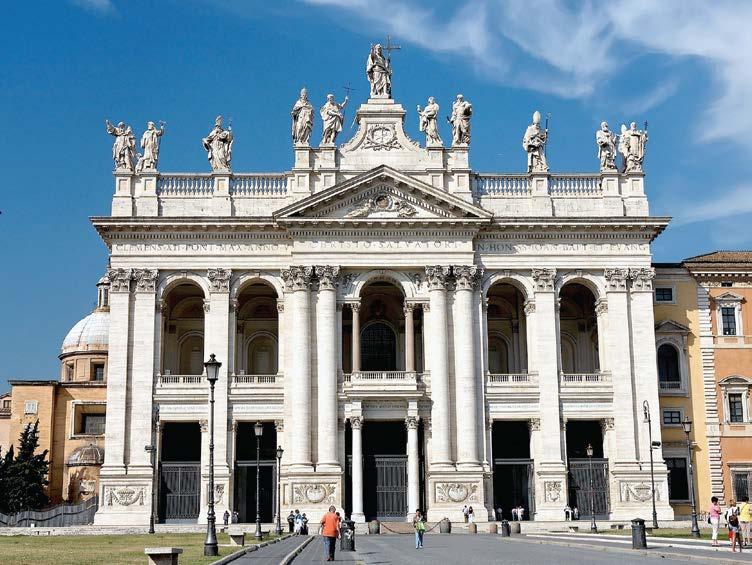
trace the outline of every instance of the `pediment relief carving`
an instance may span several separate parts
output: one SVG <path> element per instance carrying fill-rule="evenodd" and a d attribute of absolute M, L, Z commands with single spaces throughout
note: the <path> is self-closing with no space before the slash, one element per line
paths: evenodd
<path fill-rule="evenodd" d="M 415 216 L 417 212 L 415 207 L 385 191 L 381 191 L 372 197 L 365 198 L 360 205 L 354 207 L 344 215 L 347 218 L 378 217 L 394 217 L 407 218 Z"/>

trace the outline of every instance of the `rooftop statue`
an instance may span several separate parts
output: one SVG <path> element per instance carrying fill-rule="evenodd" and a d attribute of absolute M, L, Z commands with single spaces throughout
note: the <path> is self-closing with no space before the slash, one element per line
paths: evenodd
<path fill-rule="evenodd" d="M 616 134 L 609 129 L 608 123 L 604 121 L 601 124 L 600 129 L 596 131 L 596 143 L 598 147 L 598 155 L 600 162 L 600 172 L 613 172 L 617 171 L 615 162 L 616 156 L 616 148 L 617 138 Z"/>
<path fill-rule="evenodd" d="M 320 109 L 320 113 L 323 123 L 323 133 L 321 145 L 331 145 L 335 143 L 337 136 L 343 128 L 344 115 L 342 111 L 348 102 L 347 95 L 341 104 L 336 103 L 333 94 L 327 94 L 327 101 Z"/>
<path fill-rule="evenodd" d="M 160 146 L 160 138 L 164 133 L 165 122 L 160 121 L 160 129 L 157 129 L 153 121 L 148 121 L 146 130 L 143 134 L 140 143 L 141 147 L 144 151 L 142 156 L 138 160 L 136 167 L 136 172 L 153 171 L 157 170 Z"/>
<path fill-rule="evenodd" d="M 533 122 L 527 128 L 523 138 L 522 145 L 528 156 L 527 163 L 527 172 L 547 172 L 549 169 L 545 154 L 545 147 L 547 142 L 548 128 L 542 129 L 540 125 L 541 117 L 540 112 L 535 111 L 533 115 Z"/>
<path fill-rule="evenodd" d="M 633 172 L 643 172 L 643 162 L 645 154 L 645 148 L 648 140 L 647 123 L 645 124 L 646 130 L 638 130 L 635 122 L 631 122 L 629 130 L 623 124 L 619 148 L 624 160 L 624 171 L 628 173 Z"/>
<path fill-rule="evenodd" d="M 443 143 L 439 133 L 437 119 L 440 108 L 433 97 L 429 97 L 426 107 L 422 109 L 420 105 L 417 106 L 417 111 L 419 115 L 419 131 L 426 133 L 426 146 L 441 146 Z"/>
<path fill-rule="evenodd" d="M 226 130 L 222 127 L 223 120 L 222 116 L 218 116 L 215 120 L 215 125 L 207 137 L 203 138 L 202 143 L 208 155 L 208 159 L 214 172 L 229 172 L 231 163 L 232 153 L 232 146 L 234 142 L 234 137 L 232 133 L 231 126 Z"/>
<path fill-rule="evenodd" d="M 112 150 L 112 155 L 117 172 L 133 172 L 136 153 L 136 147 L 135 138 L 132 131 L 132 128 L 121 121 L 114 127 L 109 120 L 106 120 L 106 129 L 109 134 L 115 137 L 115 141 Z"/>
<path fill-rule="evenodd" d="M 292 139 L 294 144 L 308 145 L 309 143 L 314 121 L 314 110 L 308 99 L 308 94 L 306 88 L 300 90 L 300 97 L 295 103 L 292 109 Z"/>
<path fill-rule="evenodd" d="M 370 84 L 370 96 L 373 98 L 379 97 L 384 98 L 391 98 L 391 76 L 392 72 L 389 58 L 384 56 L 381 44 L 375 44 L 371 48 L 367 61 L 366 70 L 366 75 Z"/>
<path fill-rule="evenodd" d="M 452 125 L 452 146 L 463 145 L 469 145 L 470 141 L 470 120 L 472 113 L 472 106 L 469 102 L 465 100 L 462 94 L 458 94 L 453 104 L 451 117 L 447 118 L 448 122 Z"/>

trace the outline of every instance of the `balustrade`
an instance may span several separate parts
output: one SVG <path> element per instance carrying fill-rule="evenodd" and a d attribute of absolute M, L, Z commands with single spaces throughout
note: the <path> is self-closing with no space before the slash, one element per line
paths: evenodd
<path fill-rule="evenodd" d="M 581 384 L 590 383 L 603 383 L 612 381 L 610 372 L 602 371 L 604 372 L 586 373 L 560 373 L 560 382 L 564 385 L 571 383 Z"/>
<path fill-rule="evenodd" d="M 159 386 L 168 385 L 191 385 L 200 384 L 206 379 L 205 375 L 186 375 L 164 374 L 158 374 L 157 378 Z"/>
<path fill-rule="evenodd" d="M 524 372 L 522 373 L 487 373 L 487 379 L 489 384 L 521 383 L 525 384 L 527 383 L 532 384 L 537 382 L 537 373 L 530 373 Z"/>
<path fill-rule="evenodd" d="M 200 197 L 211 196 L 213 192 L 213 179 L 211 174 L 176 173 L 178 174 L 160 174 L 157 183 L 157 193 L 163 197 Z"/>
<path fill-rule="evenodd" d="M 256 173 L 248 174 L 244 173 L 232 175 L 230 185 L 230 190 L 232 195 L 241 197 L 246 196 L 266 196 L 285 195 L 287 192 L 287 175 L 283 173 Z"/>
<path fill-rule="evenodd" d="M 549 192 L 552 197 L 565 197 L 602 196 L 601 176 L 597 174 L 565 175 L 557 175 L 555 174 L 550 176 L 549 187 Z"/>
<path fill-rule="evenodd" d="M 232 385 L 255 384 L 274 384 L 281 381 L 283 375 L 279 374 L 236 374 L 232 375 Z"/>
<path fill-rule="evenodd" d="M 520 174 L 515 175 L 489 174 L 479 174 L 474 177 L 474 191 L 477 196 L 488 195 L 507 197 L 523 197 L 530 195 L 530 183 L 528 175 Z"/>

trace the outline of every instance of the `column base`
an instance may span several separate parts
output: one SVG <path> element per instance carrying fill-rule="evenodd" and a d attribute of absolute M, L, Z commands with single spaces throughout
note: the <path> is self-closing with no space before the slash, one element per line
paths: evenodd
<path fill-rule="evenodd" d="M 452 469 L 448 471 L 439 471 L 434 468 L 430 471 L 427 482 L 428 516 L 430 521 L 438 521 L 445 517 L 455 522 L 464 522 L 464 516 L 461 509 L 466 505 L 473 507 L 476 522 L 488 522 L 488 514 L 485 501 L 486 493 L 483 473 L 478 465 L 478 470 L 474 472 L 464 472 Z"/>
<path fill-rule="evenodd" d="M 325 474 L 340 474 L 342 471 L 342 469 L 338 462 L 325 462 L 323 463 L 318 463 L 315 468 L 315 472 L 318 474 L 324 473 Z"/>
<path fill-rule="evenodd" d="M 152 483 L 151 468 L 148 475 L 138 475 L 126 474 L 118 475 L 110 474 L 100 478 L 99 493 L 100 497 L 98 510 L 94 518 L 94 524 L 100 526 L 148 526 L 152 510 Z"/>
<path fill-rule="evenodd" d="M 350 519 L 357 523 L 364 523 L 366 522 L 364 513 L 352 513 Z"/>

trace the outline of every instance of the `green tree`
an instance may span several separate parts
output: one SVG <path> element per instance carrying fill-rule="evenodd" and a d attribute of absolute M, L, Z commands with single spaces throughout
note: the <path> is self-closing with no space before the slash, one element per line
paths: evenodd
<path fill-rule="evenodd" d="M 33 425 L 27 424 L 20 435 L 18 451 L 14 458 L 12 447 L 4 457 L 0 474 L 0 511 L 7 513 L 14 513 L 26 510 L 36 510 L 45 506 L 48 502 L 48 498 L 45 492 L 45 487 L 49 484 L 47 478 L 49 467 L 47 459 L 48 450 L 35 454 L 38 444 L 38 419 Z"/>

